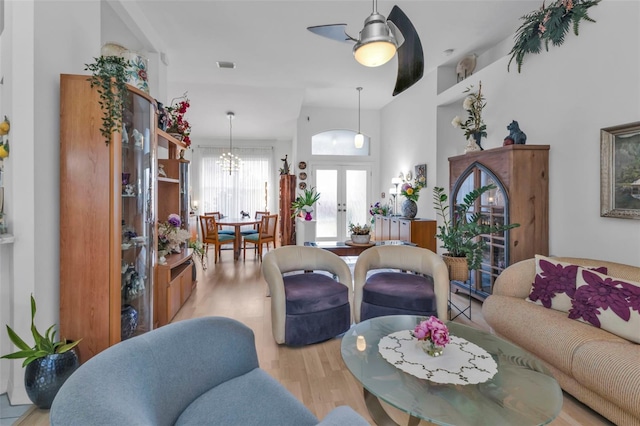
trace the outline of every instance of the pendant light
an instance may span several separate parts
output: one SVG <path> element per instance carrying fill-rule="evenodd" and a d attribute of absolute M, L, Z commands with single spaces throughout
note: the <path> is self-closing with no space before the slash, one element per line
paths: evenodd
<path fill-rule="evenodd" d="M 360 94 L 361 96 L 362 87 L 357 87 L 358 93 L 358 133 L 355 137 L 354 142 L 355 148 L 359 149 L 363 148 L 364 144 L 364 136 L 361 132 L 360 127 L 361 111 Z"/>
<path fill-rule="evenodd" d="M 223 171 L 226 172 L 228 171 L 230 176 L 234 171 L 239 171 L 241 167 L 242 162 L 240 158 L 232 153 L 232 121 L 235 116 L 233 112 L 227 112 L 227 116 L 229 120 L 229 153 L 223 153 L 220 157 L 219 163 Z"/>

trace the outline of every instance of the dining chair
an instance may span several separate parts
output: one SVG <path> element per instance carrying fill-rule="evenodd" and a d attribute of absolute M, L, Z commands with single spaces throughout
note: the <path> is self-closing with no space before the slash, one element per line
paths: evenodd
<path fill-rule="evenodd" d="M 257 233 L 243 236 L 243 259 L 246 259 L 246 253 L 247 243 L 255 245 L 254 249 L 258 251 L 257 252 L 259 259 L 262 260 L 262 248 L 265 243 L 267 246 L 267 252 L 269 249 L 269 243 L 273 243 L 273 247 L 275 250 L 276 242 L 277 223 L 278 217 L 277 213 L 272 215 L 263 215 Z"/>
<path fill-rule="evenodd" d="M 214 264 L 215 262 L 216 264 L 221 253 L 221 246 L 225 244 L 234 243 L 235 241 L 235 236 L 227 234 L 219 233 L 215 215 L 201 215 L 200 220 L 203 240 L 202 241 L 205 247 L 205 256 L 208 251 L 209 244 L 214 244 L 215 258 Z"/>
<path fill-rule="evenodd" d="M 241 233 L 243 236 L 246 235 L 256 234 L 257 233 L 259 228 L 259 224 L 254 224 L 252 229 L 242 230 Z M 268 215 L 271 213 L 268 211 L 256 211 L 255 214 L 254 218 L 257 220 L 261 220 L 262 216 Z"/>
<path fill-rule="evenodd" d="M 223 225 L 218 225 L 218 233 L 221 234 L 226 234 L 235 236 L 235 234 L 234 230 L 229 229 L 225 229 L 224 230 Z M 207 216 L 215 216 L 217 222 L 218 221 L 222 218 L 222 216 L 220 212 L 205 212 L 204 215 Z"/>

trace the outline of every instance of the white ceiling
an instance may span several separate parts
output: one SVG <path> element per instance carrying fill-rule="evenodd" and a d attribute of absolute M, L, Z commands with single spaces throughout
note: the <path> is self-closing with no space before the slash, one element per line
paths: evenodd
<path fill-rule="evenodd" d="M 188 91 L 191 104 L 187 117 L 192 125 L 192 138 L 228 139 L 227 111 L 235 112 L 234 139 L 291 139 L 295 131 L 295 123 L 302 107 L 357 108 L 358 97 L 356 87 L 362 86 L 362 109 L 380 109 L 393 100 L 392 93 L 395 83 L 397 63 L 395 59 L 379 68 L 367 68 L 353 60 L 352 46 L 312 34 L 306 28 L 313 25 L 346 23 L 350 35 L 357 37 L 365 19 L 372 11 L 372 0 L 335 1 L 331 0 L 246 1 L 162 0 L 121 0 L 122 5 L 133 17 L 144 35 L 155 49 L 166 54 L 168 61 L 168 99 Z M 445 62 L 454 63 L 467 53 L 481 52 L 495 43 L 510 37 L 520 25 L 520 17 L 541 5 L 541 1 L 517 0 L 484 1 L 430 0 L 382 1 L 378 1 L 378 11 L 386 17 L 396 3 L 414 24 L 421 39 L 425 58 L 425 75 Z M 236 69 L 218 69 L 215 61 L 231 61 L 237 64 Z M 455 49 L 451 57 L 442 53 L 447 49 Z"/>

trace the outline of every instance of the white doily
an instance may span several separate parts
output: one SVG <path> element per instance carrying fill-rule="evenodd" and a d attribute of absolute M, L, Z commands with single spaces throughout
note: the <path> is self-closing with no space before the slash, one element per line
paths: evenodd
<path fill-rule="evenodd" d="M 424 352 L 416 339 L 412 337 L 409 330 L 403 330 L 391 334 L 381 339 L 378 345 L 379 351 L 383 358 L 401 370 L 416 377 L 438 383 L 447 384 L 461 384 L 461 385 L 482 383 L 492 378 L 497 372 L 497 364 L 486 350 L 462 338 L 450 335 L 450 342 L 445 347 L 441 356 L 431 357 Z"/>

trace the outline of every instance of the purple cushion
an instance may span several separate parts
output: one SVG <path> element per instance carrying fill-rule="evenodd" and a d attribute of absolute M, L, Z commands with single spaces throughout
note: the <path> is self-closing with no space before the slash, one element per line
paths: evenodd
<path fill-rule="evenodd" d="M 338 282 L 326 275 L 319 273 L 303 273 L 283 277 L 286 297 L 286 315 L 306 314 L 314 312 L 318 312 L 348 304 L 348 288 L 344 285 Z"/>
<path fill-rule="evenodd" d="M 380 272 L 372 275 L 367 279 L 363 288 L 363 303 L 411 311 L 436 311 L 436 300 L 432 278 L 427 276 L 413 274 L 400 272 Z"/>

